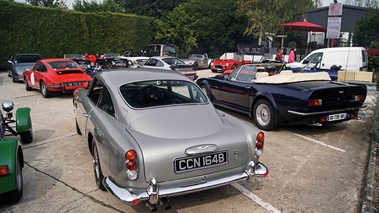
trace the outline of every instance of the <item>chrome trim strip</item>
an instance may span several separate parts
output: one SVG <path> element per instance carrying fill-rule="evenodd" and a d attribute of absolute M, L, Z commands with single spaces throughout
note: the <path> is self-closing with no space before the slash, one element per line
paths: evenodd
<path fill-rule="evenodd" d="M 357 110 L 361 108 L 365 108 L 366 106 L 367 105 L 363 105 L 359 107 L 346 108 L 344 109 L 331 110 L 318 112 L 307 113 L 301 112 L 300 112 L 292 110 L 288 110 L 288 113 L 294 114 L 296 115 L 307 116 L 323 114 L 335 113 L 342 112 L 350 110 Z"/>

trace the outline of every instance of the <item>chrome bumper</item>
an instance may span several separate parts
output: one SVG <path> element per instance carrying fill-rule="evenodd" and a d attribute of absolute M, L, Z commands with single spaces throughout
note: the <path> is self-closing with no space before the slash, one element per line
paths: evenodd
<path fill-rule="evenodd" d="M 159 188 L 159 187 L 155 178 L 151 178 L 149 185 L 145 191 L 139 194 L 135 194 L 127 190 L 116 185 L 110 178 L 106 177 L 104 178 L 103 183 L 106 189 L 121 201 L 130 205 L 136 205 L 140 201 L 147 201 L 152 204 L 157 204 L 160 197 L 165 197 L 181 195 L 195 192 L 217 187 L 233 183 L 242 180 L 248 180 L 249 182 L 253 182 L 255 177 L 264 177 L 268 175 L 268 170 L 266 166 L 259 162 L 255 166 L 253 161 L 251 161 L 243 173 L 234 175 L 227 177 L 207 182 L 200 184 L 180 187 L 166 188 Z"/>

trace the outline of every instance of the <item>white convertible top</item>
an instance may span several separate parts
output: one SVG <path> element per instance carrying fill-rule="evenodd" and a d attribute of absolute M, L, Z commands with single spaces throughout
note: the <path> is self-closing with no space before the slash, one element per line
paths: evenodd
<path fill-rule="evenodd" d="M 256 75 L 256 79 L 252 81 L 256 83 L 278 84 L 291 83 L 308 81 L 312 81 L 321 80 L 330 81 L 331 79 L 328 73 L 326 72 L 301 73 L 292 73 L 292 71 L 288 70 L 284 70 L 280 73 L 272 76 L 268 76 L 268 73 L 264 72 L 258 72 Z"/>

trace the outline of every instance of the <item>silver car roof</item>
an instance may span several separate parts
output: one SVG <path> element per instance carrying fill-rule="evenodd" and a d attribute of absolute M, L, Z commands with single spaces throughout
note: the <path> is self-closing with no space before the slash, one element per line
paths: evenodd
<path fill-rule="evenodd" d="M 101 80 L 106 83 L 110 87 L 114 87 L 111 89 L 116 89 L 120 86 L 127 83 L 143 81 L 156 80 L 180 80 L 192 82 L 189 78 L 182 74 L 176 71 L 172 70 L 151 69 L 147 68 L 129 68 L 125 69 L 118 69 L 106 70 L 102 71 L 97 74 L 97 78 Z"/>

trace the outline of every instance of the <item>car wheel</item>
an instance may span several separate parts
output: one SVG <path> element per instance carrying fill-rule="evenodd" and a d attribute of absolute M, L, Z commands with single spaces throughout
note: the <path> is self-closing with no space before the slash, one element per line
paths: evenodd
<path fill-rule="evenodd" d="M 211 69 L 211 70 L 213 73 L 217 73 L 217 70 L 215 70 Z"/>
<path fill-rule="evenodd" d="M 32 91 L 32 89 L 28 84 L 27 79 L 24 79 L 25 85 L 26 92 L 27 91 Z"/>
<path fill-rule="evenodd" d="M 193 70 L 196 71 L 199 69 L 198 64 L 199 63 L 194 63 L 193 66 Z"/>
<path fill-rule="evenodd" d="M 92 142 L 93 158 L 93 167 L 95 176 L 95 180 L 98 187 L 100 189 L 104 191 L 106 191 L 106 189 L 103 184 L 103 180 L 104 178 L 101 169 L 100 160 L 98 154 L 98 152 L 95 140 L 93 139 L 92 138 Z"/>
<path fill-rule="evenodd" d="M 44 98 L 50 98 L 52 96 L 52 92 L 48 90 L 48 89 L 44 81 L 41 81 L 41 87 L 40 85 L 41 92 Z"/>
<path fill-rule="evenodd" d="M 259 128 L 263 130 L 269 131 L 275 129 L 275 116 L 273 108 L 270 103 L 266 100 L 264 99 L 259 99 L 254 106 L 253 113 L 253 117 L 254 121 L 258 127 Z"/>
<path fill-rule="evenodd" d="M 235 64 L 234 63 L 231 69 L 234 70 L 237 68 L 237 65 Z"/>
<path fill-rule="evenodd" d="M 12 76 L 8 70 L 8 77 L 12 77 Z"/>
<path fill-rule="evenodd" d="M 16 83 L 17 82 L 14 76 L 15 75 L 12 75 L 12 79 L 13 83 Z"/>
<path fill-rule="evenodd" d="M 75 118 L 76 127 L 76 131 L 78 135 L 82 135 L 81 131 Z"/>
<path fill-rule="evenodd" d="M 5 194 L 4 198 L 5 198 L 8 203 L 14 203 L 18 202 L 21 198 L 23 194 L 23 184 L 22 165 L 21 158 L 19 155 L 17 158 L 17 162 L 16 167 L 17 165 L 16 172 L 16 189 Z"/>
<path fill-rule="evenodd" d="M 32 122 L 30 122 L 31 124 L 30 129 L 29 131 L 20 133 L 20 138 L 22 143 L 27 144 L 31 143 L 33 141 L 33 137 Z M 29 117 L 29 122 L 31 119 L 29 115 Z"/>
<path fill-rule="evenodd" d="M 206 85 L 204 84 L 202 84 L 201 87 L 201 89 L 206 96 L 212 101 L 212 99 L 209 91 Z"/>

